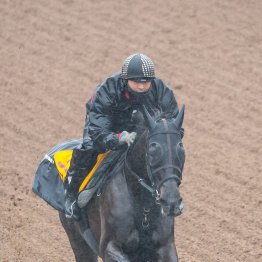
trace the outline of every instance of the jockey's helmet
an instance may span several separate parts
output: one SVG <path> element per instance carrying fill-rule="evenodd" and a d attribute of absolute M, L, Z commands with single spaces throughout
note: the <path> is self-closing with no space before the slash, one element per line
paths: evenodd
<path fill-rule="evenodd" d="M 143 54 L 134 54 L 127 57 L 122 66 L 122 77 L 127 80 L 132 80 L 136 82 L 146 82 L 150 81 L 155 78 L 155 73 L 154 64 L 150 58 Z"/>

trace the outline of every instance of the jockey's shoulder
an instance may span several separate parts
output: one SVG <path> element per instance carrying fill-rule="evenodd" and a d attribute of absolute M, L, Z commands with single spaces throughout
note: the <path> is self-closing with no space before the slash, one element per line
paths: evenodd
<path fill-rule="evenodd" d="M 120 92 L 118 91 L 122 89 L 120 88 L 124 86 L 124 81 L 121 75 L 121 72 L 118 72 L 106 78 L 104 82 L 100 83 L 98 86 L 98 90 L 103 92 L 110 93 L 115 93 Z"/>
<path fill-rule="evenodd" d="M 109 103 L 114 103 L 118 100 L 119 100 L 121 96 L 124 91 L 124 81 L 122 77 L 120 72 L 112 75 L 105 79 L 105 81 L 101 83 L 97 86 L 96 93 L 96 97 L 104 103 L 106 102 Z"/>
<path fill-rule="evenodd" d="M 156 77 L 154 80 L 152 80 L 153 83 L 152 84 L 154 87 L 158 95 L 160 95 L 167 92 L 168 93 L 173 92 L 171 88 L 161 79 Z"/>
<path fill-rule="evenodd" d="M 153 81 L 157 87 L 164 87 L 162 86 L 166 87 L 167 87 L 167 86 L 162 79 L 155 77 Z"/>

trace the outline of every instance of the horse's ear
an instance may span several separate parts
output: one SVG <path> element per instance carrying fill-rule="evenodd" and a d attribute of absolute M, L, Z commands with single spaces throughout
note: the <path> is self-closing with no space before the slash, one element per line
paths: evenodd
<path fill-rule="evenodd" d="M 155 120 L 153 119 L 149 113 L 144 105 L 142 105 L 142 110 L 141 110 L 145 121 L 147 126 L 150 130 L 153 130 L 155 128 L 156 124 Z"/>
<path fill-rule="evenodd" d="M 183 122 L 184 116 L 185 106 L 184 103 L 179 113 L 175 119 L 175 124 L 179 130 L 181 129 Z"/>

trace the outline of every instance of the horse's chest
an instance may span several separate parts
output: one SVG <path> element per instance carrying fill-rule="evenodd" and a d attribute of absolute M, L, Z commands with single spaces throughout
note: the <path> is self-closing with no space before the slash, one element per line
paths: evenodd
<path fill-rule="evenodd" d="M 158 246 L 162 244 L 169 238 L 173 231 L 173 223 L 172 219 L 159 216 L 159 213 L 146 208 L 143 209 L 143 210 L 136 214 L 135 225 L 136 225 L 136 229 L 139 233 L 139 245 L 146 246 L 150 245 L 151 247 L 154 246 Z"/>

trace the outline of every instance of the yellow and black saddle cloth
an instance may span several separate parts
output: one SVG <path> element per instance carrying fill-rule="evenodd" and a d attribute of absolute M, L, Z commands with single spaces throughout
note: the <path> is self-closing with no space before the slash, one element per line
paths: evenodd
<path fill-rule="evenodd" d="M 66 177 L 67 170 L 69 169 L 73 151 L 75 149 L 80 148 L 83 139 L 75 139 L 73 140 L 69 140 L 57 145 L 46 154 L 40 163 L 36 171 L 32 188 L 33 192 L 43 199 L 54 208 L 62 212 L 65 212 L 64 208 L 65 198 L 65 192 L 63 183 Z M 113 167 L 121 158 L 119 154 L 120 152 L 114 151 L 115 152 L 108 151 L 105 153 L 98 155 L 96 163 L 91 171 L 86 176 L 79 188 L 79 196 L 81 196 L 81 191 L 85 197 L 84 191 L 93 191 L 99 190 L 99 186 L 103 180 L 110 178 L 110 172 Z M 82 208 L 86 202 L 82 200 L 82 204 Z"/>
<path fill-rule="evenodd" d="M 56 152 L 53 157 L 54 162 L 59 174 L 61 179 L 63 182 L 65 181 L 67 172 L 70 166 L 70 162 L 72 157 L 73 149 L 67 149 L 69 150 L 64 150 Z M 101 154 L 98 155 L 96 163 L 90 172 L 86 174 L 86 176 L 79 188 L 78 192 L 81 192 L 87 185 L 102 162 L 110 152 L 109 150 L 108 152 Z"/>

